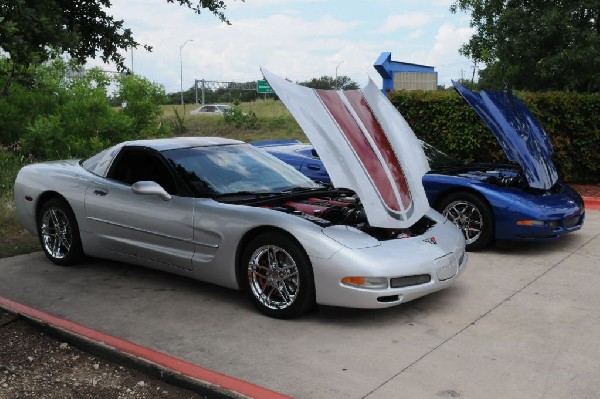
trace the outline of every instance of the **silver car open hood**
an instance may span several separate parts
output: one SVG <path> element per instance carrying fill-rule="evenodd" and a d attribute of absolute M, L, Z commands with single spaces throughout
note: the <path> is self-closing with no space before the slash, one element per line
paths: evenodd
<path fill-rule="evenodd" d="M 558 173 L 551 159 L 553 147 L 546 133 L 537 120 L 519 99 L 509 91 L 501 92 L 488 92 L 482 91 L 478 94 L 465 88 L 457 82 L 452 81 L 454 88 L 467 102 L 483 120 L 499 142 L 509 160 L 516 162 L 520 165 L 531 187 L 546 190 L 552 187 L 557 181 Z"/>
<path fill-rule="evenodd" d="M 430 168 L 417 138 L 402 116 L 372 81 L 362 90 L 337 91 L 313 89 L 297 85 L 262 69 L 264 77 L 297 121 L 317 151 L 335 186 L 348 188 L 357 193 L 362 202 L 370 224 L 377 227 L 402 228 L 411 226 L 422 217 L 429 208 L 421 178 Z"/>

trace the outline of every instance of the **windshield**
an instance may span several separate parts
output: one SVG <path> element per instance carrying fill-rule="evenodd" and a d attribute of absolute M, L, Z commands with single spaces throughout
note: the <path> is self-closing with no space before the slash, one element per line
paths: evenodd
<path fill-rule="evenodd" d="M 290 166 L 282 162 L 270 155 L 248 144 L 186 148 L 164 151 L 162 153 L 194 190 L 194 194 L 198 196 L 212 196 L 244 192 L 257 193 L 277 193 L 298 188 L 312 189 L 322 187 Z"/>
<path fill-rule="evenodd" d="M 430 167 L 433 170 L 455 166 L 459 166 L 464 164 L 462 162 L 446 154 L 434 147 L 422 141 L 421 140 L 421 144 L 426 157 L 429 161 Z"/>

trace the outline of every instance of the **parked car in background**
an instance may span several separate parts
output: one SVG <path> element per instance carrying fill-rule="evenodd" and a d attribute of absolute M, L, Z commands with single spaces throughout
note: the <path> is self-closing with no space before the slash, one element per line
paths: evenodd
<path fill-rule="evenodd" d="M 70 265 L 81 260 L 84 255 L 137 264 L 244 291 L 259 311 L 271 317 L 284 318 L 294 317 L 309 311 L 317 304 L 362 308 L 382 308 L 397 305 L 450 286 L 465 269 L 467 261 L 464 238 L 456 226 L 429 207 L 425 198 L 418 195 L 420 180 L 411 179 L 411 171 L 406 169 L 407 185 L 415 195 L 396 198 L 388 192 L 378 204 L 369 191 L 363 192 L 367 202 L 359 195 L 361 187 L 334 188 L 317 184 L 285 163 L 249 144 L 222 138 L 187 137 L 124 142 L 103 151 L 88 159 L 47 162 L 25 166 L 18 174 L 14 187 L 17 215 L 26 229 L 39 236 L 41 246 L 48 259 L 58 265 Z M 348 152 L 343 161 L 348 165 L 356 165 L 358 160 Z M 304 96 L 292 94 L 298 104 L 306 101 Z M 405 148 L 411 154 L 418 154 L 419 148 Z M 392 182 L 380 180 L 386 188 Z M 315 122 L 327 124 L 316 116 Z M 391 217 L 391 227 L 384 224 Z M 277 95 L 287 95 L 282 89 Z M 377 166 L 371 172 L 380 173 Z"/>
<path fill-rule="evenodd" d="M 565 183 L 559 180 L 551 159 L 552 147 L 543 129 L 521 102 L 509 92 L 475 94 L 457 84 L 458 92 L 469 99 L 473 106 L 491 128 L 511 161 L 503 164 L 493 163 L 468 163 L 456 160 L 422 141 L 423 149 L 428 159 L 431 169 L 423 178 L 424 188 L 430 204 L 459 227 L 465 236 L 468 250 L 480 250 L 496 240 L 518 240 L 543 241 L 555 239 L 566 233 L 578 230 L 582 227 L 585 217 L 583 201 L 580 195 Z M 312 145 L 291 140 L 254 142 L 253 143 L 294 167 L 315 181 L 330 183 L 329 174 Z"/>
<path fill-rule="evenodd" d="M 190 111 L 190 115 L 221 115 L 227 110 L 233 108 L 229 105 L 225 104 L 214 104 L 212 105 L 205 105 L 201 106 L 194 110 Z"/>

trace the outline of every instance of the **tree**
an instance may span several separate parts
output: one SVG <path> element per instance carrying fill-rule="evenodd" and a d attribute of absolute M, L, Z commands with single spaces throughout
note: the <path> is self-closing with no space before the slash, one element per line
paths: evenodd
<path fill-rule="evenodd" d="M 125 70 L 124 58 L 118 51 L 142 46 L 147 49 L 151 48 L 135 41 L 132 30 L 125 28 L 123 20 L 116 20 L 106 12 L 111 5 L 110 0 L 46 0 L 42 1 L 20 0 L 1 0 L 0 5 L 0 47 L 10 58 L 12 65 L 9 77 L 4 79 L 4 85 L 0 87 L 0 95 L 4 95 L 13 77 L 26 79 L 26 69 L 33 64 L 38 64 L 66 53 L 81 65 L 89 58 L 95 58 L 97 53 L 104 62 L 113 61 L 120 70 Z M 199 14 L 206 9 L 216 15 L 220 20 L 229 23 L 223 12 L 226 6 L 223 0 L 166 0 L 170 3 L 178 3 Z"/>
<path fill-rule="evenodd" d="M 156 84 L 141 76 L 133 74 L 124 74 L 116 78 L 116 81 L 119 85 L 116 95 L 125 106 L 122 111 L 124 115 L 130 117 L 133 122 L 133 129 L 136 134 L 145 135 L 150 135 L 156 132 L 157 126 L 157 122 L 162 114 L 162 110 L 160 106 L 166 96 L 164 89 L 161 85 Z"/>
<path fill-rule="evenodd" d="M 480 72 L 480 85 L 501 87 L 505 81 L 515 88 L 529 90 L 559 90 L 585 92 L 593 92 L 600 91 L 600 0 L 456 0 L 450 8 L 452 12 L 463 11 L 471 12 L 471 25 L 476 31 L 469 41 L 460 48 L 460 53 L 487 67 Z"/>
<path fill-rule="evenodd" d="M 115 77 L 96 68 L 84 72 L 74 61 L 66 62 L 59 59 L 30 68 L 31 83 L 26 87 L 15 82 L 5 97 L 0 97 L 0 146 L 15 146 L 21 149 L 23 155 L 30 155 L 38 159 L 77 157 L 87 156 L 118 142 L 139 138 L 160 137 L 170 133 L 169 127 L 163 124 L 160 103 L 164 94 L 163 87 L 135 74 L 123 74 Z M 117 97 L 128 105 L 124 108 L 114 107 L 109 102 L 108 91 L 115 83 Z M 0 58 L 0 69 L 6 66 L 8 60 Z"/>
<path fill-rule="evenodd" d="M 359 88 L 358 84 L 350 79 L 348 76 L 339 76 L 336 78 L 329 76 L 324 75 L 319 78 L 312 78 L 310 81 L 300 82 L 297 84 L 315 89 L 323 89 L 330 90 L 334 89 L 351 90 L 355 90 Z"/>

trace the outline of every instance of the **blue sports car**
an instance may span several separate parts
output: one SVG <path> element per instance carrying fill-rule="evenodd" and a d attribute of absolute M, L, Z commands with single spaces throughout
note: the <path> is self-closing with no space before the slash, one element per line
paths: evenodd
<path fill-rule="evenodd" d="M 424 189 L 431 206 L 455 223 L 462 230 L 466 240 L 468 250 L 480 250 L 496 240 L 521 240 L 542 241 L 555 239 L 565 233 L 578 230 L 582 227 L 585 216 L 583 201 L 580 195 L 565 183 L 560 181 L 551 157 L 553 148 L 543 128 L 524 105 L 511 92 L 472 92 L 454 82 L 455 88 L 483 119 L 499 142 L 506 154 L 509 162 L 505 164 L 491 163 L 467 163 L 456 160 L 427 144 L 421 143 L 432 169 L 423 178 Z M 330 183 L 328 173 L 312 145 L 293 140 L 253 142 L 317 182 Z"/>

